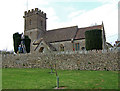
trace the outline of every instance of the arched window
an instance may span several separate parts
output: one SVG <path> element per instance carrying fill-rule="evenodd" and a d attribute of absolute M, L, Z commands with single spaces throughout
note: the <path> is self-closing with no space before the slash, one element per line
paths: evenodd
<path fill-rule="evenodd" d="M 45 47 L 41 47 L 39 50 L 39 52 L 43 52 L 44 48 Z"/>
<path fill-rule="evenodd" d="M 60 46 L 60 51 L 64 51 L 64 45 L 62 43 Z"/>

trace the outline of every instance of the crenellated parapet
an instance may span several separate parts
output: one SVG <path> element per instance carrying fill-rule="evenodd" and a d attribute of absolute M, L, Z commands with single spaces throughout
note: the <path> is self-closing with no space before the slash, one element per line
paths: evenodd
<path fill-rule="evenodd" d="M 37 8 L 33 9 L 32 9 L 24 12 L 24 17 L 23 15 L 24 18 L 30 16 L 37 14 L 45 18 L 46 18 L 46 13 L 45 13 Z"/>

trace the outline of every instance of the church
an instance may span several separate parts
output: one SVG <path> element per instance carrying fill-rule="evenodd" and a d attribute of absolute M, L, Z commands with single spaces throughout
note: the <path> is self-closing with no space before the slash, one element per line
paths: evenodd
<path fill-rule="evenodd" d="M 77 26 L 73 26 L 61 28 L 50 30 L 46 30 L 46 26 L 47 22 L 46 19 L 47 21 L 46 13 L 45 13 L 37 8 L 31 10 L 25 11 L 23 18 L 24 18 L 24 35 L 28 35 L 31 40 L 31 46 L 30 48 L 31 52 L 40 52 L 42 53 L 54 51 L 76 51 L 85 50 L 85 31 L 95 29 L 100 29 L 102 32 L 102 48 L 103 50 L 106 49 L 106 39 L 104 27 L 104 24 L 92 26 L 80 28 Z"/>

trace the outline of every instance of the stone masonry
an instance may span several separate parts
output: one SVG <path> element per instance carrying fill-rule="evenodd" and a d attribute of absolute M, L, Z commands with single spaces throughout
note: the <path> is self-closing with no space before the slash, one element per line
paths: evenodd
<path fill-rule="evenodd" d="M 3 55 L 2 66 L 4 68 L 50 68 L 50 65 L 54 66 L 56 63 L 57 69 L 68 70 L 105 70 L 109 71 L 110 70 L 114 71 L 115 70 L 119 70 L 119 64 L 118 66 L 120 52 L 110 52 L 102 53 L 101 51 L 99 52 L 92 52 L 85 54 L 87 53 L 74 52 L 76 53 L 52 53 L 54 52 L 48 54 L 40 53 L 27 54 L 9 55 Z"/>

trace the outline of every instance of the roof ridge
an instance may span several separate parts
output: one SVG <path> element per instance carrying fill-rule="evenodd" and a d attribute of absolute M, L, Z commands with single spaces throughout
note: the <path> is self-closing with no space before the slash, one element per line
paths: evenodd
<path fill-rule="evenodd" d="M 77 29 L 80 29 L 91 28 L 92 27 L 101 26 L 103 25 L 93 25 L 95 26 L 83 27 Z"/>
<path fill-rule="evenodd" d="M 77 26 L 69 26 L 71 27 L 67 27 L 59 28 L 55 29 L 47 30 L 47 32 L 50 31 L 54 31 L 62 29 L 72 28 L 75 27 L 79 27 Z"/>

